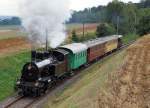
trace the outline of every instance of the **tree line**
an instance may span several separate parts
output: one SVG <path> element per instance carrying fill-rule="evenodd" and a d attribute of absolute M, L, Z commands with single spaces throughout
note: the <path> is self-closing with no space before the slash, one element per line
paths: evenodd
<path fill-rule="evenodd" d="M 0 21 L 0 25 L 21 25 L 21 21 L 19 17 L 17 17 L 13 16 L 15 17 L 6 18 Z"/>
<path fill-rule="evenodd" d="M 100 24 L 97 28 L 97 35 L 102 36 L 116 33 L 118 34 L 122 34 L 137 33 L 141 35 L 145 34 L 150 33 L 150 0 L 141 0 L 140 3 L 134 3 L 130 2 L 126 3 L 116 0 L 114 0 L 111 2 L 107 4 L 109 5 L 105 6 L 101 6 L 89 8 L 87 8 L 82 11 L 74 11 L 72 17 L 69 22 L 72 23 L 100 23 Z M 102 31 L 99 31 L 100 30 Z"/>

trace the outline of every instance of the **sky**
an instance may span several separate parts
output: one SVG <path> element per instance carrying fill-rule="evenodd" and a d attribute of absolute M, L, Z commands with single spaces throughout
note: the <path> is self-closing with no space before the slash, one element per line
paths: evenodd
<path fill-rule="evenodd" d="M 19 0 L 0 0 L 0 15 L 5 15 L 9 16 L 14 15 L 18 16 L 19 14 L 19 7 L 18 9 L 19 4 Z M 107 5 L 108 3 L 109 2 L 113 0 L 70 0 L 70 9 L 75 10 L 84 10 L 82 9 L 95 6 L 102 5 Z M 139 0 L 122 0 L 120 1 L 127 2 L 131 1 L 135 3 L 141 1 Z"/>

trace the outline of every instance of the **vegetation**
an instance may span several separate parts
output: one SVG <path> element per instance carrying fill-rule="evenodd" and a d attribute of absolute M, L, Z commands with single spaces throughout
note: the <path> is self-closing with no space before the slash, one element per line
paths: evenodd
<path fill-rule="evenodd" d="M 21 25 L 21 21 L 20 18 L 16 17 L 10 17 L 8 18 L 4 18 L 1 20 L 0 21 L 0 25 Z"/>
<path fill-rule="evenodd" d="M 138 35 L 139 33 L 142 37 L 142 35 L 150 33 L 150 9 L 142 9 L 141 12 L 141 17 L 139 21 L 139 24 L 137 25 L 138 31 Z"/>
<path fill-rule="evenodd" d="M 74 42 L 78 42 L 78 38 L 75 30 L 73 30 L 72 33 L 72 41 Z"/>
<path fill-rule="evenodd" d="M 95 100 L 95 99 L 100 91 L 99 91 L 105 84 L 105 83 L 108 79 L 108 75 L 109 75 L 117 70 L 123 62 L 125 52 L 122 52 L 118 54 L 103 60 L 98 62 L 90 67 L 82 71 L 79 78 L 74 82 L 70 82 L 70 84 L 66 86 L 65 86 L 63 90 L 61 89 L 57 91 L 54 95 L 49 98 L 49 101 L 48 104 L 44 107 L 49 108 L 92 108 L 96 101 Z M 116 61 L 118 62 L 113 62 Z"/>
<path fill-rule="evenodd" d="M 111 24 L 115 28 L 118 33 L 118 34 L 122 34 L 139 33 L 140 35 L 144 33 L 150 33 L 149 30 L 149 24 L 146 24 L 146 28 L 145 25 L 143 28 L 143 26 L 145 23 L 149 21 L 150 15 L 150 14 L 147 13 L 150 13 L 150 1 L 148 0 L 141 0 L 141 2 L 139 3 L 131 3 L 133 2 L 126 3 L 116 0 L 114 0 L 111 2 L 106 6 L 101 6 L 89 8 L 82 11 L 77 12 L 75 11 L 71 20 L 70 19 L 71 24 L 72 22 L 81 23 L 91 23 L 95 22 L 99 23 L 99 22 Z M 147 12 L 143 12 L 146 10 L 147 10 Z M 142 26 L 142 27 L 138 27 L 141 26 Z"/>
<path fill-rule="evenodd" d="M 22 53 L 14 55 L 13 55 L 2 58 L 0 56 L 0 75 L 1 73 L 0 78 L 0 100 L 2 100 L 7 97 L 13 94 L 14 94 L 14 85 L 17 78 L 20 74 L 21 69 L 25 62 L 29 61 L 30 59 L 30 53 Z"/>
<path fill-rule="evenodd" d="M 149 88 L 150 82 L 149 75 L 150 77 L 149 63 L 150 57 L 149 52 L 150 54 L 150 35 L 146 35 L 141 38 L 135 43 L 129 47 L 127 49 L 125 59 L 122 65 L 122 68 L 121 68 L 110 76 L 109 79 L 109 80 L 105 85 L 104 90 L 101 90 L 98 95 L 98 103 L 100 106 L 100 108 L 144 108 L 148 106 L 149 106 L 150 100 L 149 98 L 150 94 Z"/>
<path fill-rule="evenodd" d="M 96 33 L 97 37 L 101 37 L 115 34 L 116 32 L 114 27 L 113 26 L 106 23 L 101 23 L 97 28 Z"/>
<path fill-rule="evenodd" d="M 94 31 L 90 32 L 86 32 L 84 36 L 81 33 L 79 34 L 74 31 L 72 33 L 72 41 L 75 42 L 81 42 L 92 39 L 103 36 L 114 34 L 118 32 L 118 34 L 122 34 L 124 35 L 123 40 L 124 43 L 128 43 L 129 41 L 137 39 L 140 36 L 137 33 L 141 35 L 145 34 L 150 33 L 150 1 L 148 0 L 143 0 L 139 3 L 135 4 L 130 2 L 131 3 L 125 3 L 115 0 L 111 2 L 106 6 L 101 6 L 95 7 L 88 9 L 83 10 L 85 11 L 74 12 L 70 22 L 81 23 L 101 23 L 97 28 L 96 32 Z M 68 89 L 62 93 L 61 93 L 59 97 L 55 97 L 58 99 L 57 105 L 52 104 L 52 106 L 62 105 L 65 107 L 66 104 L 69 103 L 73 105 L 71 99 L 77 99 L 78 95 L 80 98 L 79 94 L 85 92 L 85 88 L 92 88 L 94 82 L 101 84 L 107 79 L 106 77 L 109 72 L 113 71 L 113 68 L 115 70 L 117 66 L 119 66 L 123 56 L 121 55 L 116 57 L 121 57 L 122 58 L 115 60 L 115 58 L 110 58 L 112 59 L 104 61 L 101 63 L 99 62 L 90 68 L 86 70 L 85 69 L 85 76 L 82 75 L 83 79 L 80 79 L 77 83 L 77 84 L 72 85 L 72 88 Z M 20 73 L 20 71 L 25 62 L 29 60 L 30 58 L 30 54 L 28 53 L 23 53 L 19 54 L 5 57 L 4 58 L 0 57 L 0 74 L 1 72 L 0 79 L 0 86 L 1 84 L 0 91 L 0 100 L 1 100 L 10 95 L 14 93 L 13 89 L 15 80 Z M 18 17 L 13 17 L 13 18 L 0 21 L 0 25 L 20 25 L 21 21 L 20 22 Z M 0 33 L 0 39 L 9 38 L 10 34 L 13 37 L 18 36 L 17 32 L 12 31 L 15 33 L 5 34 L 5 35 Z M 76 28 L 83 25 L 79 24 L 75 24 Z M 100 86 L 94 85 L 94 91 L 98 87 Z M 71 28 L 75 25 L 71 25 L 71 26 L 67 28 Z M 119 61 L 115 63 L 113 61 Z M 101 70 L 99 70 L 99 67 L 101 67 Z M 88 92 L 92 93 L 94 92 L 90 91 Z M 61 99 L 65 99 L 62 102 Z M 74 93 L 73 97 L 72 93 Z M 80 29 L 79 32 L 81 32 Z"/>
<path fill-rule="evenodd" d="M 130 42 L 131 41 L 137 40 L 139 37 L 139 35 L 135 34 L 126 34 L 128 35 L 123 36 L 122 40 L 124 44 L 126 44 Z"/>
<path fill-rule="evenodd" d="M 96 33 L 94 32 L 89 32 L 85 33 L 84 37 L 83 34 L 78 34 L 77 36 L 76 32 L 74 33 L 73 31 L 72 36 L 72 41 L 75 42 L 82 42 L 87 41 L 91 39 L 95 39 L 96 37 Z"/>
<path fill-rule="evenodd" d="M 0 40 L 5 39 L 12 38 L 21 37 L 19 36 L 25 37 L 27 34 L 21 31 L 20 30 L 20 26 L 14 25 L 6 25 L 4 26 L 0 26 Z"/>

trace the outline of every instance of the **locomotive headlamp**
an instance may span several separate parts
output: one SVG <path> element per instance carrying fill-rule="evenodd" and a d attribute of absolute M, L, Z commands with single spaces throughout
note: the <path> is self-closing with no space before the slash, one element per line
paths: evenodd
<path fill-rule="evenodd" d="M 39 86 L 39 82 L 36 82 L 35 85 L 36 87 Z"/>
<path fill-rule="evenodd" d="M 51 82 L 51 78 L 50 80 L 49 78 L 48 83 Z"/>
<path fill-rule="evenodd" d="M 31 63 L 28 67 L 28 70 L 31 70 L 32 66 Z"/>
<path fill-rule="evenodd" d="M 40 81 L 43 79 L 41 78 L 37 79 Z"/>
<path fill-rule="evenodd" d="M 21 84 L 20 83 L 20 81 L 17 81 L 17 85 Z"/>

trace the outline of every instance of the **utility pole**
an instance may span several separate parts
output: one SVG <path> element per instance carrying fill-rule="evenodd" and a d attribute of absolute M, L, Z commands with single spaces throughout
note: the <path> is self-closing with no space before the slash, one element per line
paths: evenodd
<path fill-rule="evenodd" d="M 120 18 L 121 17 L 117 16 L 117 36 L 119 33 L 119 26 Z"/>
<path fill-rule="evenodd" d="M 48 30 L 46 28 L 46 51 L 48 51 Z"/>
<path fill-rule="evenodd" d="M 137 23 L 137 16 L 135 12 L 134 16 L 135 14 L 135 24 L 134 29 L 135 27 L 135 34 L 137 31 L 136 27 Z"/>
<path fill-rule="evenodd" d="M 85 35 L 85 23 L 83 21 L 83 38 Z"/>

